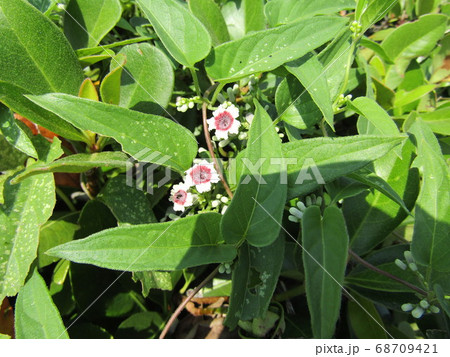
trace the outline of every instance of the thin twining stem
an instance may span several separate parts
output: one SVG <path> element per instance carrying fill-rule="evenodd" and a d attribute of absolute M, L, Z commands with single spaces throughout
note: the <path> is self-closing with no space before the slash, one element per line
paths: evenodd
<path fill-rule="evenodd" d="M 173 324 L 178 316 L 183 310 L 190 300 L 218 273 L 219 265 L 194 289 L 192 291 L 183 302 L 179 305 L 170 318 L 159 337 L 159 339 L 164 339 Z"/>
<path fill-rule="evenodd" d="M 379 268 L 373 265 L 362 258 L 360 256 L 350 249 L 348 251 L 351 257 L 359 263 L 367 268 L 387 277 L 400 283 L 404 285 L 422 295 L 427 296 L 428 294 L 426 291 L 410 283 Z"/>
<path fill-rule="evenodd" d="M 232 198 L 233 194 L 224 177 L 220 166 L 215 155 L 210 135 L 208 128 L 207 119 L 207 104 L 208 103 L 204 102 L 202 108 L 203 126 L 205 138 L 207 144 L 208 150 L 214 163 L 215 168 L 229 197 Z"/>

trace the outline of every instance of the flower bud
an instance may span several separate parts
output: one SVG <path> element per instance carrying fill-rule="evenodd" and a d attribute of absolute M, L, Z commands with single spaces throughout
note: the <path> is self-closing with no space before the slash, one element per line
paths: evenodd
<path fill-rule="evenodd" d="M 426 299 L 424 299 L 420 301 L 419 305 L 424 309 L 428 309 L 430 306 L 430 305 Z"/>
<path fill-rule="evenodd" d="M 407 265 L 402 261 L 400 259 L 396 259 L 395 262 L 395 263 L 400 269 L 405 270 L 407 269 Z"/>
<path fill-rule="evenodd" d="M 406 303 L 401 306 L 402 311 L 407 312 L 408 312 L 414 309 L 414 305 L 410 303 Z"/>
<path fill-rule="evenodd" d="M 421 318 L 424 313 L 425 312 L 423 308 L 419 306 L 418 306 L 412 310 L 411 314 L 413 317 L 418 319 Z"/>

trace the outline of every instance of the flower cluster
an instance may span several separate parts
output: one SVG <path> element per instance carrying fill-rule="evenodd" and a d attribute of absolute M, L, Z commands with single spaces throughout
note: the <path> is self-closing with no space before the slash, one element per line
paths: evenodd
<path fill-rule="evenodd" d="M 292 207 L 289 209 L 290 215 L 288 216 L 288 220 L 297 223 L 302 219 L 304 212 L 307 209 L 305 208 L 314 205 L 321 206 L 323 201 L 322 196 L 316 197 L 315 193 L 310 195 L 311 196 L 306 196 L 304 204 L 302 201 L 298 201 L 296 207 Z"/>
<path fill-rule="evenodd" d="M 423 299 L 417 304 L 406 303 L 401 306 L 401 309 L 405 312 L 410 312 L 413 317 L 418 319 L 421 318 L 424 313 L 436 313 L 436 314 L 440 312 L 440 309 L 436 306 L 430 304 L 427 299 Z"/>
<path fill-rule="evenodd" d="M 184 182 L 173 186 L 170 199 L 174 204 L 174 210 L 183 212 L 185 208 L 193 205 L 194 201 L 197 197 L 197 196 L 189 191 L 193 186 L 199 194 L 210 191 L 212 187 L 212 183 L 216 183 L 220 180 L 219 176 L 212 163 L 205 160 L 202 160 L 185 172 L 186 174 Z"/>
<path fill-rule="evenodd" d="M 196 97 L 190 98 L 177 97 L 176 104 L 177 111 L 181 112 L 185 112 L 189 109 L 192 109 L 196 103 L 201 103 L 201 98 L 198 96 L 194 96 Z"/>

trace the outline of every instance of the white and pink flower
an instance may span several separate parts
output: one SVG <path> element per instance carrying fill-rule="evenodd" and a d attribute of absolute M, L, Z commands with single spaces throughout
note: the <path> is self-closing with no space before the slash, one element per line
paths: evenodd
<path fill-rule="evenodd" d="M 207 192 L 211 190 L 211 184 L 219 182 L 220 178 L 217 172 L 214 167 L 213 163 L 203 160 L 196 164 L 188 170 L 186 172 L 185 184 L 190 187 L 194 185 L 199 193 Z"/>
<path fill-rule="evenodd" d="M 189 192 L 188 191 L 190 187 L 184 183 L 180 183 L 172 187 L 170 201 L 174 203 L 174 210 L 184 212 L 185 208 L 192 206 L 195 197 L 196 196 Z"/>
<path fill-rule="evenodd" d="M 237 119 L 239 116 L 239 109 L 231 103 L 226 102 L 220 105 L 217 110 L 213 111 L 213 117 L 207 120 L 209 130 L 215 130 L 215 136 L 219 139 L 227 139 L 229 134 L 238 134 L 241 123 Z"/>

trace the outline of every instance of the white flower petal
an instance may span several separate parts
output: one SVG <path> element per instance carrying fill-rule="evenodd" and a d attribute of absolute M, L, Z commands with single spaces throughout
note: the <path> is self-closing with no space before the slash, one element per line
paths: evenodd
<path fill-rule="evenodd" d="M 215 118 L 213 117 L 209 119 L 207 119 L 208 129 L 210 131 L 214 129 L 216 129 L 215 122 Z"/>
<path fill-rule="evenodd" d="M 207 192 L 211 190 L 211 181 L 210 182 L 204 183 L 203 183 L 196 185 L 196 188 L 199 193 Z"/>
<path fill-rule="evenodd" d="M 228 131 L 226 130 L 218 130 L 216 129 L 215 135 L 217 138 L 218 139 L 228 139 Z"/>

